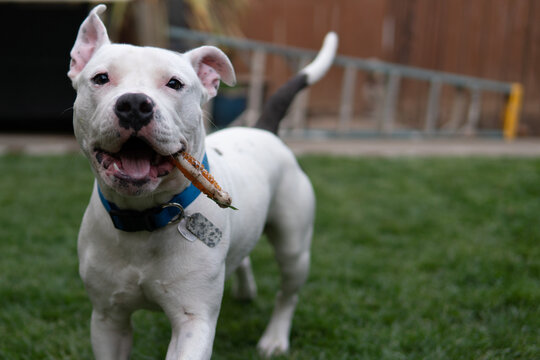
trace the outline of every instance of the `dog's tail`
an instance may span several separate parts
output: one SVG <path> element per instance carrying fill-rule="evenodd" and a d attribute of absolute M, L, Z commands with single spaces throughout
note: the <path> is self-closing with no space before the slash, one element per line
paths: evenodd
<path fill-rule="evenodd" d="M 337 51 L 338 39 L 336 33 L 331 32 L 326 35 L 321 49 L 314 60 L 300 71 L 300 72 L 278 89 L 268 100 L 264 107 L 261 115 L 254 127 L 267 130 L 277 135 L 279 125 L 296 94 L 306 87 L 315 83 L 321 79 L 326 73 L 332 64 Z"/>

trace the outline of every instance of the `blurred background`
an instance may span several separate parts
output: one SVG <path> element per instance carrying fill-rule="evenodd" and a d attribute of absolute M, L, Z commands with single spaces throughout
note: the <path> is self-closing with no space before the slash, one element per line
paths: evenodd
<path fill-rule="evenodd" d="M 514 126 L 513 134 L 520 136 L 540 136 L 540 89 L 537 66 L 540 59 L 540 2 L 533 0 L 172 0 L 135 0 L 131 1 L 106 1 L 109 8 L 105 20 L 112 41 L 167 47 L 181 52 L 204 43 L 216 44 L 224 49 L 233 61 L 240 82 L 235 89 L 224 89 L 208 110 L 216 127 L 223 127 L 233 121 L 250 123 L 266 97 L 309 60 L 321 44 L 327 31 L 336 31 L 340 38 L 339 57 L 327 77 L 300 97 L 293 106 L 284 128 L 290 133 L 302 136 L 317 135 L 415 135 L 501 136 L 507 126 Z M 67 76 L 69 56 L 79 26 L 96 1 L 0 1 L 0 28 L 2 80 L 0 84 L 0 132 L 71 132 L 72 105 L 75 95 Z M 508 108 L 516 105 L 519 119 L 508 119 Z"/>

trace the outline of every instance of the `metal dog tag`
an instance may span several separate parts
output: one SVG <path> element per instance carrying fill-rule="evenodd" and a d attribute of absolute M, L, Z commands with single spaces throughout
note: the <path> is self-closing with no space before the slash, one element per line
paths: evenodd
<path fill-rule="evenodd" d="M 222 237 L 222 233 L 220 229 L 216 227 L 213 223 L 200 213 L 194 213 L 194 214 L 184 217 L 179 224 L 178 227 L 179 232 L 188 240 L 192 242 L 198 239 L 211 248 L 215 247 L 220 241 Z"/>

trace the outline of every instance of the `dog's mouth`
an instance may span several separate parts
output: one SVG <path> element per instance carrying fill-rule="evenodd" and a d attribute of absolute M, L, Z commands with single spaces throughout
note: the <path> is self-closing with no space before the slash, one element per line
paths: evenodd
<path fill-rule="evenodd" d="M 132 137 L 122 145 L 120 151 L 113 153 L 108 152 L 101 149 L 95 149 L 95 158 L 98 164 L 100 164 L 106 175 L 128 182 L 138 184 L 143 184 L 149 181 L 168 175 L 173 168 L 173 164 L 168 160 L 168 156 L 161 155 L 153 149 L 150 145 L 140 138 Z"/>

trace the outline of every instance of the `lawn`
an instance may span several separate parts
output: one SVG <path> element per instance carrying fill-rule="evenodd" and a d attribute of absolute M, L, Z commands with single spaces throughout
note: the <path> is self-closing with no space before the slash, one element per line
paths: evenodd
<path fill-rule="evenodd" d="M 540 159 L 421 158 L 357 159 L 306 156 L 300 162 L 313 181 L 318 199 L 317 221 L 314 238 L 311 276 L 302 293 L 292 332 L 292 349 L 288 359 L 539 359 L 540 352 Z M 12 156 L 0 156 L 0 316 L 0 359 L 92 359 L 89 338 L 89 319 L 91 308 L 77 273 L 76 240 L 78 225 L 90 192 L 92 176 L 85 159 L 77 155 L 50 157 Z M 252 303 L 237 302 L 230 297 L 228 284 L 216 335 L 213 359 L 258 359 L 254 349 L 270 315 L 278 278 L 270 247 L 263 240 L 252 255 L 260 296 Z M 135 344 L 132 359 L 163 359 L 168 342 L 169 326 L 163 314 L 140 311 L 134 316 Z"/>

